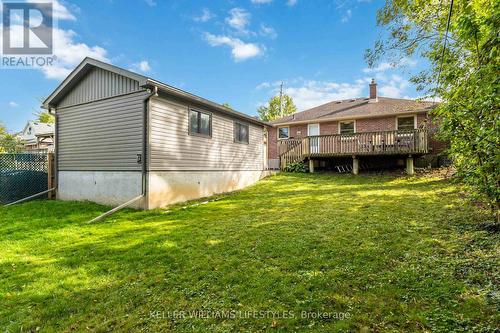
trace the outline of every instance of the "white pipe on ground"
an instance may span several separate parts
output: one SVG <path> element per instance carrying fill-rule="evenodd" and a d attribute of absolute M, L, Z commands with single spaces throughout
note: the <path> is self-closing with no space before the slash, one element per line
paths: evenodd
<path fill-rule="evenodd" d="M 50 192 L 56 190 L 56 188 L 52 188 L 52 189 L 47 190 L 36 194 L 22 199 L 16 201 L 11 203 L 6 204 L 5 206 L 9 206 L 20 203 L 37 197 Z"/>
<path fill-rule="evenodd" d="M 106 212 L 88 222 L 89 224 L 95 222 L 99 221 L 112 214 L 122 209 L 143 198 L 144 196 L 142 193 L 141 195 L 130 200 Z"/>

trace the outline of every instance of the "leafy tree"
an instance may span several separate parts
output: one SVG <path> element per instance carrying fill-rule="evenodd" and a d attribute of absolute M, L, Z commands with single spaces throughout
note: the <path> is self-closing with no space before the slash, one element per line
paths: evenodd
<path fill-rule="evenodd" d="M 267 106 L 263 106 L 259 107 L 257 111 L 261 120 L 266 121 L 271 121 L 297 112 L 297 109 L 291 97 L 285 94 L 284 93 L 283 97 L 283 104 L 280 113 L 280 96 L 275 96 L 270 99 Z"/>
<path fill-rule="evenodd" d="M 20 139 L 16 136 L 12 134 L 6 134 L 0 138 L 0 152 L 15 153 L 20 152 L 22 151 L 24 147 Z"/>
<path fill-rule="evenodd" d="M 0 137 L 3 137 L 7 132 L 5 125 L 2 123 L 0 123 Z"/>
<path fill-rule="evenodd" d="M 226 102 L 221 105 L 227 108 L 232 109 L 233 109 L 231 105 L 229 104 L 231 103 Z"/>
<path fill-rule="evenodd" d="M 499 44 L 500 18 L 500 2 L 492 0 L 441 0 L 423 1 L 401 0 L 387 0 L 385 6 L 378 12 L 377 23 L 386 28 L 387 35 L 381 37 L 375 44 L 374 48 L 367 51 L 365 56 L 369 65 L 372 66 L 383 59 L 388 59 L 393 63 L 398 63 L 405 59 L 416 55 L 426 58 L 430 64 L 429 68 L 412 78 L 418 89 L 428 96 L 441 99 L 434 112 L 440 123 L 440 136 L 450 142 L 449 154 L 453 160 L 461 179 L 482 199 L 489 204 L 499 223 L 500 195 L 500 98 L 499 92 L 500 82 L 499 70 L 500 66 Z"/>
<path fill-rule="evenodd" d="M 21 151 L 23 149 L 23 145 L 19 138 L 17 136 L 8 133 L 6 127 L 1 122 L 0 125 L 0 153 L 6 152 L 10 153 L 17 152 Z"/>
<path fill-rule="evenodd" d="M 43 123 L 49 123 L 51 124 L 55 122 L 55 120 L 54 116 L 46 111 L 40 111 L 36 113 L 35 114 L 37 118 L 38 122 Z"/>

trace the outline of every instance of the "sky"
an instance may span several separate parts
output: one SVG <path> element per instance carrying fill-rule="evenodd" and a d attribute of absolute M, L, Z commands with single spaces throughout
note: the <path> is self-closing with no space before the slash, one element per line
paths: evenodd
<path fill-rule="evenodd" d="M 373 78 L 377 79 L 379 96 L 402 98 L 414 98 L 419 96 L 409 81 L 410 74 L 425 66 L 417 59 L 404 59 L 402 67 L 395 68 L 383 60 L 373 68 L 368 68 L 363 56 L 366 49 L 372 47 L 382 31 L 376 24 L 376 11 L 383 6 L 383 0 L 241 0 L 182 1 L 152 0 L 112 0 L 78 1 L 54 0 L 54 17 L 58 23 L 54 33 L 54 54 L 58 58 L 54 66 L 40 69 L 0 69 L 0 121 L 12 132 L 22 130 L 27 121 L 35 118 L 34 114 L 40 110 L 41 101 L 53 91 L 72 69 L 88 56 L 134 71 L 219 103 L 228 102 L 235 110 L 256 116 L 256 110 L 278 92 L 282 81 L 285 93 L 292 97 L 300 111 L 335 100 L 368 96 L 368 82 Z"/>

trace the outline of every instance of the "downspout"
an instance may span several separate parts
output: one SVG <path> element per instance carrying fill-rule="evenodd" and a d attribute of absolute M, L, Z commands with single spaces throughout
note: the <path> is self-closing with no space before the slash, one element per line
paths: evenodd
<path fill-rule="evenodd" d="M 138 196 L 108 211 L 86 223 L 93 223 L 99 221 L 112 214 L 136 202 L 141 199 L 146 199 L 146 209 L 148 208 L 147 197 L 147 189 L 148 185 L 147 178 L 147 160 L 148 132 L 148 128 L 149 102 L 151 97 L 158 96 L 158 89 L 155 85 L 150 89 L 146 89 L 149 93 L 143 100 L 143 140 L 141 159 L 140 161 L 142 165 L 142 184 L 141 195 Z"/>
<path fill-rule="evenodd" d="M 148 181 L 148 157 L 147 159 L 148 153 L 149 133 L 148 129 L 149 125 L 149 107 L 150 97 L 158 97 L 158 87 L 153 85 L 152 90 L 148 89 L 149 94 L 143 101 L 143 135 L 142 160 L 142 195 L 147 199 Z M 148 203 L 146 203 L 146 210 L 148 207 Z"/>
<path fill-rule="evenodd" d="M 59 178 L 58 171 L 59 170 L 58 165 L 59 165 L 58 161 L 59 153 L 58 155 L 59 147 L 59 126 L 58 122 L 59 118 L 56 109 L 52 109 L 55 120 L 54 125 L 55 123 L 54 134 L 54 171 L 54 177 L 55 186 L 56 190 L 55 195 L 56 200 L 58 196 L 58 192 L 57 190 L 59 182 Z M 49 113 L 51 113 L 51 109 L 49 105 Z"/>

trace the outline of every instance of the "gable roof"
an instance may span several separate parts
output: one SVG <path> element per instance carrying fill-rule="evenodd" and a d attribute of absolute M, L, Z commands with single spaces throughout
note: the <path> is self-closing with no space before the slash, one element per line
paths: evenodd
<path fill-rule="evenodd" d="M 171 95 L 197 103 L 204 105 L 225 114 L 243 119 L 249 122 L 263 126 L 269 124 L 248 115 L 223 106 L 219 104 L 190 93 L 153 79 L 124 69 L 98 60 L 87 57 L 82 61 L 54 91 L 43 103 L 43 108 L 48 109 L 62 99 L 72 88 L 76 86 L 81 79 L 95 67 L 101 68 L 139 82 L 139 86 L 145 89 L 157 87 L 161 91 L 167 94 Z"/>
<path fill-rule="evenodd" d="M 71 89 L 77 85 L 79 81 L 95 67 L 101 68 L 106 70 L 139 82 L 140 87 L 146 85 L 148 78 L 142 75 L 117 67 L 92 58 L 86 57 L 61 83 L 45 100 L 43 103 L 43 107 L 47 109 L 52 105 L 57 104 Z"/>
<path fill-rule="evenodd" d="M 29 126 L 30 128 L 31 126 L 33 135 L 38 136 L 36 135 L 41 135 L 54 134 L 54 128 L 55 128 L 54 124 L 36 122 L 32 121 L 28 121 L 28 122 L 23 130 L 23 134 Z"/>
<path fill-rule="evenodd" d="M 347 120 L 363 118 L 370 118 L 399 115 L 411 114 L 430 111 L 436 105 L 432 102 L 427 102 L 404 99 L 399 99 L 383 97 L 378 97 L 378 101 L 372 101 L 368 98 L 361 98 L 346 100 L 334 101 L 272 121 L 272 125 L 277 125 L 299 123 L 305 123 L 313 121 L 322 122 L 330 121 Z"/>

